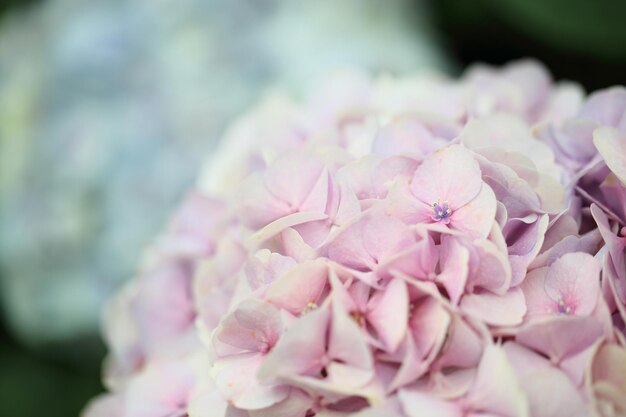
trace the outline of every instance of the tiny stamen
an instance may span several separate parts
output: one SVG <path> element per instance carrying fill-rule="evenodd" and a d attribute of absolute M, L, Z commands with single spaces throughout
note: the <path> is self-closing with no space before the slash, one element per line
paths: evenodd
<path fill-rule="evenodd" d="M 558 313 L 561 314 L 565 314 L 567 315 L 571 313 L 571 307 L 566 305 L 562 298 L 559 298 L 558 307 Z"/>
<path fill-rule="evenodd" d="M 318 308 L 318 305 L 314 302 L 310 302 L 302 309 L 301 314 L 304 315 Z"/>
<path fill-rule="evenodd" d="M 452 211 L 449 206 L 447 200 L 442 203 L 439 199 L 437 202 L 432 205 L 434 213 L 432 217 L 433 220 L 447 224 L 452 213 Z"/>

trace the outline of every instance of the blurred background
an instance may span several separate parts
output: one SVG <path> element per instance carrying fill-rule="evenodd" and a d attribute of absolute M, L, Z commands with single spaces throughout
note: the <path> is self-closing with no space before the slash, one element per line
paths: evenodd
<path fill-rule="evenodd" d="M 76 416 L 89 398 L 100 391 L 100 364 L 105 351 L 99 336 L 99 312 L 104 301 L 133 273 L 143 247 L 154 238 L 210 153 L 228 122 L 260 98 L 271 84 L 301 95 L 322 75 L 338 67 L 357 67 L 400 75 L 423 70 L 438 70 L 457 76 L 468 64 L 477 61 L 499 64 L 522 57 L 534 57 L 544 62 L 557 79 L 578 80 L 588 91 L 626 82 L 626 3 L 608 0 L 471 0 L 300 0 L 0 0 L 0 416 Z"/>

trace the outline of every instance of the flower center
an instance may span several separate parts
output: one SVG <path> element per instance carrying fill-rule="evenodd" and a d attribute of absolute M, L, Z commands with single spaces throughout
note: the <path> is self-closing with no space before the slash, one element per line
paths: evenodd
<path fill-rule="evenodd" d="M 569 315 L 572 311 L 572 309 L 570 306 L 566 305 L 562 298 L 560 298 L 558 304 L 558 313 L 561 314 Z"/>
<path fill-rule="evenodd" d="M 432 219 L 436 221 L 442 221 L 446 223 L 449 223 L 449 218 L 452 214 L 452 210 L 450 209 L 447 201 L 442 202 L 438 200 L 436 203 L 433 203 L 433 212 Z"/>

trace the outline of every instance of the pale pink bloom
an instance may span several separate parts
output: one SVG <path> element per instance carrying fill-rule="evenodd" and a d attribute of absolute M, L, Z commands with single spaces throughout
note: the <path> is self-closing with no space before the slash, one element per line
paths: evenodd
<path fill-rule="evenodd" d="M 394 352 L 399 346 L 406 334 L 409 311 L 409 295 L 406 285 L 403 280 L 396 278 L 391 280 L 384 289 L 377 291 L 360 281 L 353 282 L 348 289 L 334 276 L 331 280 L 333 291 L 334 308 L 343 308 L 360 325 L 366 329 L 370 328 L 374 330 L 373 340 L 380 341 L 380 347 L 390 352 Z"/>
<path fill-rule="evenodd" d="M 583 316 L 590 315 L 596 307 L 600 290 L 600 266 L 597 260 L 589 254 L 580 252 L 581 253 L 569 253 L 564 255 L 549 266 L 531 271 L 523 282 L 522 286 L 528 307 L 528 317 L 559 315 L 574 315 Z"/>
<path fill-rule="evenodd" d="M 281 338 L 276 346 L 270 353 L 258 375 L 265 381 L 279 381 L 317 392 L 334 401 L 354 395 L 368 395 L 367 386 L 374 377 L 373 358 L 364 335 L 352 318 L 342 308 L 332 307 L 328 303 L 302 317 L 299 321 L 295 322 Z"/>
<path fill-rule="evenodd" d="M 264 362 L 278 341 L 283 330 L 283 326 L 279 311 L 269 304 L 251 299 L 241 303 L 238 307 L 224 318 L 212 335 L 212 341 L 215 358 L 211 373 L 217 387 L 228 402 L 239 408 L 248 409 L 259 409 L 268 407 L 286 398 L 289 392 L 289 387 L 282 385 L 264 384 L 259 381 L 256 375 L 259 368 Z"/>
<path fill-rule="evenodd" d="M 471 152 L 458 145 L 452 145 L 434 153 L 422 162 L 415 172 L 407 190 L 403 193 L 391 194 L 388 198 L 388 211 L 408 223 L 436 223 L 467 234 L 476 238 L 483 238 L 487 236 L 495 217 L 496 201 L 493 191 L 482 181 L 480 169 Z"/>

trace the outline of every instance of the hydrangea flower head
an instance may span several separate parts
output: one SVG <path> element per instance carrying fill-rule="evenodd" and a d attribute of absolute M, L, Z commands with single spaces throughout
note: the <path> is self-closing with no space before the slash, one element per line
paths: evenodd
<path fill-rule="evenodd" d="M 91 403 L 84 417 L 107 415 L 113 417 L 370 417 L 374 416 L 425 417 L 617 417 L 626 409 L 623 370 L 626 353 L 626 190 L 622 152 L 626 129 L 621 89 L 592 95 L 586 100 L 577 88 L 553 83 L 541 65 L 528 61 L 500 70 L 477 66 L 459 80 L 423 77 L 404 79 L 354 77 L 353 81 L 319 88 L 319 95 L 292 109 L 291 118 L 272 117 L 273 106 L 263 104 L 238 123 L 247 147 L 235 155 L 228 139 L 223 143 L 234 164 L 221 163 L 208 170 L 169 228 L 148 253 L 138 274 L 111 304 L 105 326 L 111 353 L 104 373 L 109 393 Z M 289 134 L 268 138 L 257 136 L 256 126 L 267 125 Z M 228 185 L 220 185 L 214 178 L 228 178 Z"/>

